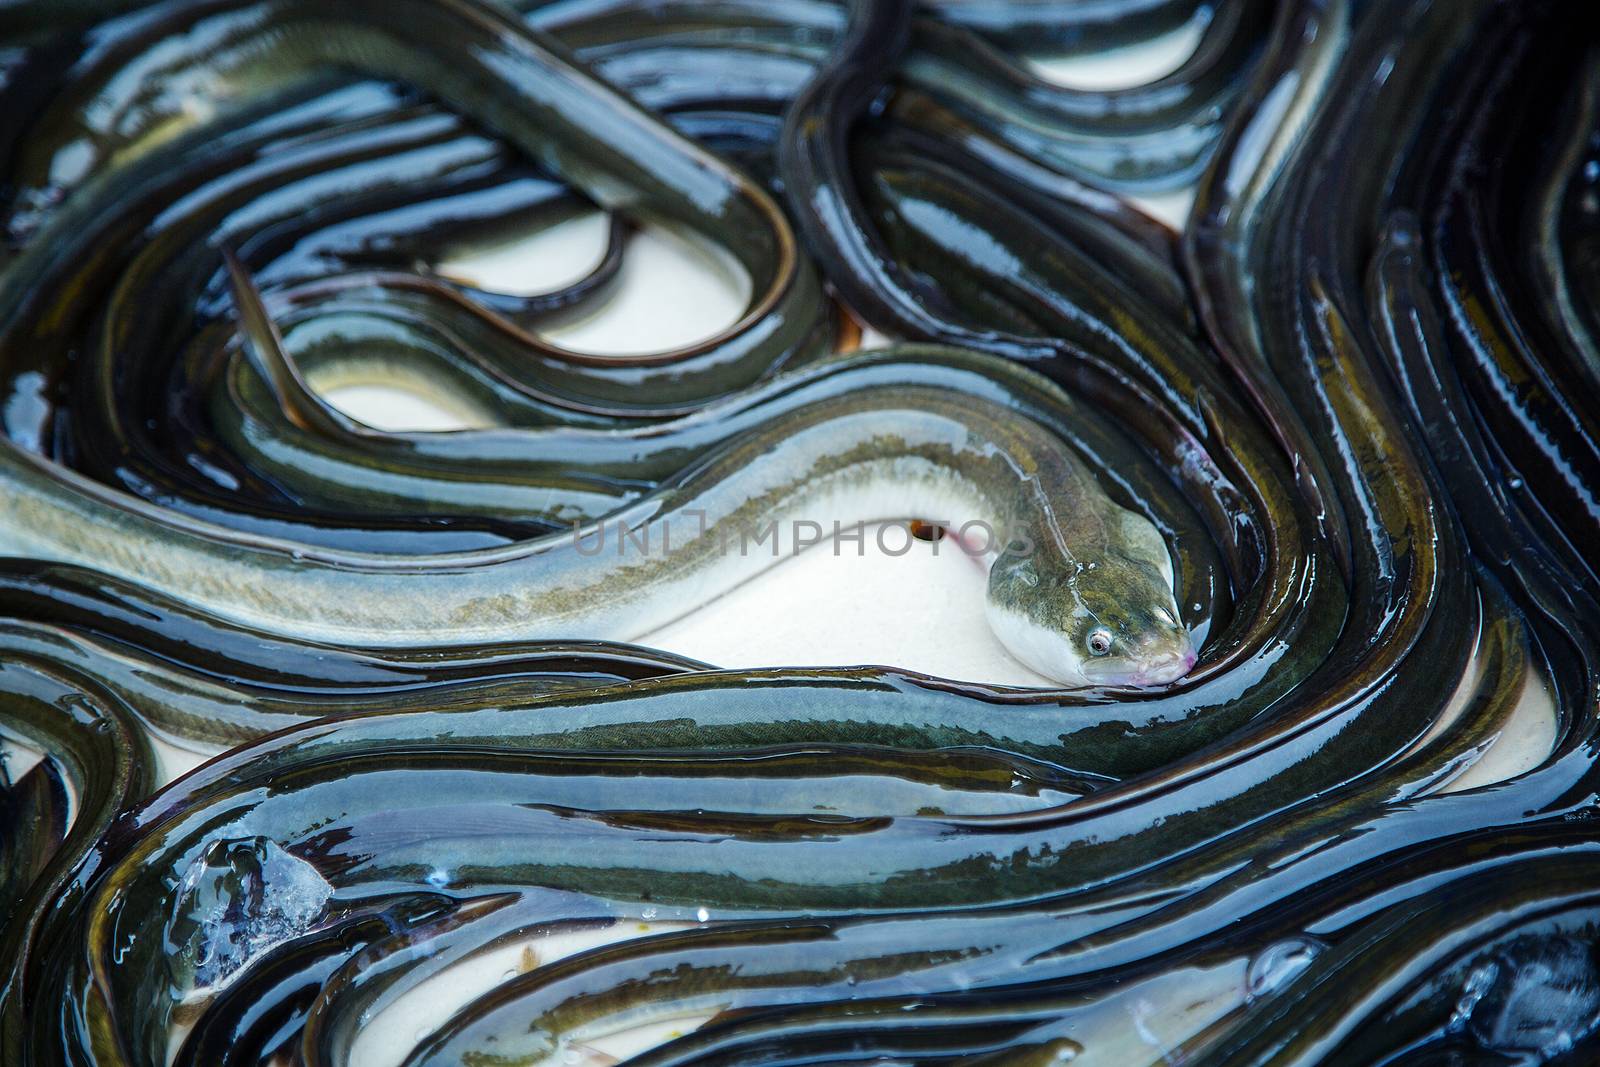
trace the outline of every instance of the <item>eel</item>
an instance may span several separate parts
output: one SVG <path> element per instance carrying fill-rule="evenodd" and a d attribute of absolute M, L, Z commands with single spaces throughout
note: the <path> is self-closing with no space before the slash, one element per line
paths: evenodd
<path fill-rule="evenodd" d="M 952 526 L 989 573 L 988 613 L 996 634 L 1021 661 L 1060 683 L 1163 685 L 1183 677 L 1198 659 L 1173 598 L 1173 573 L 1164 542 L 1149 521 L 1112 503 L 1082 463 L 1061 442 L 991 406 L 926 389 L 872 390 L 798 409 L 708 453 L 690 472 L 614 515 L 560 534 L 495 550 L 422 557 L 335 552 L 239 536 L 209 525 L 186 522 L 13 449 L 8 450 L 10 509 L 0 544 L 9 553 L 90 566 L 149 586 L 235 622 L 332 641 L 370 645 L 588 636 L 624 640 L 664 624 L 776 563 L 806 541 L 879 521 L 930 517 Z M 252 345 L 277 351 L 277 332 L 243 276 L 236 285 Z"/>
<path fill-rule="evenodd" d="M 604 79 L 658 114 L 622 109 L 667 160 L 736 157 L 751 189 L 788 208 L 771 222 L 816 269 L 785 342 L 755 343 L 769 317 L 740 324 L 751 358 L 726 375 L 687 352 L 607 375 L 541 343 L 540 321 L 603 300 L 609 265 L 542 306 L 460 287 L 430 268 L 458 213 L 474 233 L 603 204 L 615 237 L 635 216 L 603 181 L 517 156 L 547 145 L 480 96 L 430 89 L 463 115 L 317 63 L 227 17 L 300 6 L 168 3 L 28 49 L 9 74 L 0 138 L 35 134 L 32 153 L 5 153 L 17 200 L 0 301 L 11 466 L 186 531 L 266 553 L 303 545 L 286 590 L 364 545 L 378 570 L 449 557 L 509 561 L 563 517 L 645 531 L 712 486 L 805 498 L 808 433 L 882 457 L 912 445 L 967 474 L 1025 456 L 1049 482 L 1091 485 L 1140 521 L 1142 579 L 1207 654 L 1177 685 L 1021 691 L 880 668 L 725 670 L 607 643 L 331 644 L 303 619 L 221 618 L 134 583 L 155 575 L 22 561 L 0 567 L 0 691 L 27 693 L 43 671 L 113 725 L 82 734 L 129 769 L 146 766 L 134 717 L 176 735 L 248 742 L 151 797 L 146 780 L 29 838 L 26 901 L 0 935 L 18 952 L 0 1009 L 2 1054 L 21 1063 L 348 1062 L 373 1022 L 401 1011 L 408 1064 L 562 1062 L 637 1024 L 695 1025 L 637 1062 L 1270 1063 L 1590 1062 L 1600 1044 L 1594 825 L 1600 589 L 1590 553 L 1600 470 L 1594 443 L 1594 14 L 1578 3 L 1114 0 L 872 2 L 575 0 L 515 5 L 592 67 L 542 59 L 575 107 Z M 306 383 L 360 364 L 442 374 L 502 424 L 458 436 L 382 435 L 338 415 Z M 1202 44 L 1169 79 L 1111 94 L 1046 86 L 1028 73 L 1029 54 L 1145 40 L 1188 23 Z M 1049 582 L 1004 555 L 986 560 L 1000 628 L 1048 669 L 1095 681 L 1094 631 L 1039 605 L 1024 627 L 1004 613 Z M 1501 780 L 1460 788 L 1526 719 L 1531 698 L 1554 706 L 1555 745 Z M 266 95 L 224 84 L 215 116 L 150 90 L 163 63 L 183 77 L 262 71 Z M 1192 220 L 1179 237 L 1119 197 L 1203 169 Z M 902 344 L 879 355 L 821 359 L 836 317 L 819 281 L 856 317 Z M 5 735 L 48 751 L 38 787 L 75 778 L 72 730 L 14 729 Z M 492 989 L 446 1000 L 438 978 L 510 961 Z M 451 0 L 427 16 L 463 15 L 545 48 L 510 16 Z M 902 518 L 949 503 L 949 482 L 903 482 Z M 32 36 L 49 5 L 0 0 L 0 25 Z M 74 0 L 62 21 L 127 10 L 125 0 Z M 980 463 L 948 444 L 976 428 L 996 448 Z M 226 28 L 218 63 L 183 27 Z M 98 505 L 40 554 L 117 512 Z M 772 249 L 745 249 L 745 270 L 770 278 Z M 731 246 L 747 235 L 701 219 L 700 235 Z M 536 954 L 569 935 L 589 947 L 559 960 Z M 442 33 L 416 48 L 450 58 L 459 42 Z M 593 133 L 557 114 L 579 156 Z M 1139 680 L 1134 664 L 1108 661 L 1106 680 Z"/>

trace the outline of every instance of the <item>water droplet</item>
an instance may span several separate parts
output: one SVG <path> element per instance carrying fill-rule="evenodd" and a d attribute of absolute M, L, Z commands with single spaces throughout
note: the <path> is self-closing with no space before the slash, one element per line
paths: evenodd
<path fill-rule="evenodd" d="M 429 884 L 437 888 L 442 888 L 448 885 L 450 881 L 450 877 L 449 872 L 442 869 L 435 869 L 426 876 L 425 881 Z"/>
<path fill-rule="evenodd" d="M 164 931 L 167 967 L 181 989 L 221 985 L 261 952 L 305 934 L 321 917 L 333 890 L 315 867 L 266 837 L 212 840 L 192 863 L 179 882 Z"/>
<path fill-rule="evenodd" d="M 1449 1024 L 1452 1029 L 1458 1029 L 1468 1021 L 1479 1002 L 1498 975 L 1498 964 L 1488 963 L 1474 968 L 1463 985 L 1462 994 L 1458 999 Z"/>
<path fill-rule="evenodd" d="M 697 910 L 696 915 L 699 922 L 704 923 L 709 921 L 710 917 L 710 912 L 704 907 L 702 907 Z"/>
<path fill-rule="evenodd" d="M 508 982 L 518 977 L 520 972 L 515 968 L 509 968 L 501 974 L 501 982 Z"/>
<path fill-rule="evenodd" d="M 1297 978 L 1325 950 L 1325 944 L 1313 938 L 1298 936 L 1284 939 L 1269 945 L 1251 959 L 1246 972 L 1246 992 L 1248 1000 L 1254 1000 L 1280 992 Z"/>
<path fill-rule="evenodd" d="M 1519 490 L 1523 488 L 1523 480 L 1518 477 L 1512 477 L 1507 481 L 1508 487 L 1512 490 Z"/>
<path fill-rule="evenodd" d="M 641 918 L 646 921 L 651 921 L 655 920 L 658 914 L 658 909 L 652 905 L 643 909 L 641 913 Z"/>
<path fill-rule="evenodd" d="M 579 1062 L 581 1058 L 581 1054 L 576 1049 L 568 1048 L 563 1053 L 563 1062 L 567 1064 L 575 1064 Z"/>
<path fill-rule="evenodd" d="M 1470 971 L 1451 1019 L 1451 1029 L 1464 1029 L 1485 1048 L 1502 1052 L 1534 1052 L 1545 1059 L 1565 1052 L 1600 1025 L 1600 968 L 1587 944 L 1567 936 L 1524 936 L 1508 943 Z"/>

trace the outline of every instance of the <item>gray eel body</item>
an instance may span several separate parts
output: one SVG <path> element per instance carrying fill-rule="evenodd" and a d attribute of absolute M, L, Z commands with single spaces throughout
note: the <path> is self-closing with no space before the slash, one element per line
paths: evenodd
<path fill-rule="evenodd" d="M 1026 663 L 1058 680 L 1149 683 L 1179 677 L 1194 661 L 1187 633 L 1175 620 L 1170 563 L 1160 537 L 1146 520 L 1115 505 L 1065 445 L 1041 427 L 995 404 L 932 387 L 873 388 L 800 408 L 716 450 L 689 473 L 616 514 L 563 533 L 493 549 L 419 556 L 339 552 L 250 536 L 175 515 L 7 445 L 0 459 L 9 505 L 0 521 L 0 551 L 88 566 L 143 584 L 235 622 L 319 640 L 370 645 L 451 644 L 580 636 L 624 640 L 638 637 L 721 595 L 813 541 L 879 521 L 925 519 L 946 522 L 977 561 L 990 567 L 989 615 L 1002 640 Z"/>

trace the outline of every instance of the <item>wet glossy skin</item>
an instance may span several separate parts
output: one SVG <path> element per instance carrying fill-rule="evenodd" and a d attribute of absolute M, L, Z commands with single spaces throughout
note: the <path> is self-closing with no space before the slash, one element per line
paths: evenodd
<path fill-rule="evenodd" d="M 1176 682 L 1199 658 L 1173 599 L 1173 566 L 1162 535 L 1145 517 L 1112 503 L 1077 456 L 1022 416 L 1015 401 L 1000 409 L 978 398 L 929 389 L 867 390 L 806 404 L 792 398 L 823 375 L 803 375 L 800 380 L 778 379 L 770 392 L 787 397 L 784 417 L 759 408 L 732 417 L 713 404 L 692 416 L 637 430 L 593 431 L 586 435 L 524 434 L 507 451 L 524 475 L 535 450 L 605 451 L 630 457 L 623 470 L 649 470 L 642 455 L 676 451 L 704 470 L 699 477 L 673 479 L 669 496 L 643 497 L 627 527 L 639 533 L 643 550 L 658 542 L 659 561 L 622 562 L 627 552 L 619 529 L 613 562 L 604 514 L 593 524 L 583 512 L 558 514 L 574 527 L 568 545 L 533 542 L 521 558 L 504 555 L 475 563 L 500 598 L 510 595 L 531 565 L 539 583 L 564 586 L 559 595 L 531 589 L 510 625 L 538 637 L 549 626 L 606 637 L 620 624 L 639 631 L 663 615 L 650 602 L 668 596 L 679 613 L 756 570 L 744 550 L 735 561 L 725 546 L 772 527 L 774 560 L 801 547 L 795 524 L 848 529 L 876 520 L 939 514 L 973 559 L 989 570 L 987 611 L 995 633 L 1017 658 L 1058 684 L 1150 687 Z M 228 267 L 255 371 L 275 397 L 282 421 L 355 454 L 370 439 L 381 439 L 318 399 L 299 371 L 247 270 L 230 254 Z M 1007 366 L 960 352 L 928 352 L 996 380 L 1014 379 L 1018 393 L 1043 394 L 1052 407 L 1065 399 Z M 382 643 L 405 626 L 403 599 L 370 621 L 351 620 Z M 626 600 L 626 622 L 583 608 L 610 597 Z M 456 612 L 475 623 L 491 598 L 479 598 Z M 215 610 L 226 616 L 254 602 L 247 585 L 238 590 L 247 605 L 223 602 Z M 412 573 L 453 563 L 448 558 L 409 561 Z M 447 623 L 429 628 L 431 640 L 447 644 L 453 628 Z M 312 596 L 323 578 L 308 568 L 301 578 Z M 562 556 L 591 556 L 575 576 Z M 456 477 L 476 479 L 482 468 L 463 464 Z M 554 470 L 569 479 L 574 465 L 560 464 Z M 717 553 L 699 547 L 708 540 L 722 547 Z M 464 586 L 474 576 L 463 572 L 453 580 Z M 740 420 L 759 428 L 739 434 Z"/>
<path fill-rule="evenodd" d="M 306 9 L 287 1 L 169 8 L 100 33 L 92 62 L 69 36 L 17 68 L 28 106 L 3 108 L 15 248 L 0 273 L 5 428 L 11 441 L 186 518 L 340 551 L 364 543 L 388 555 L 502 547 L 652 495 L 704 450 L 820 402 L 857 406 L 876 392 L 1001 411 L 1062 439 L 1119 505 L 1148 516 L 1171 552 L 1171 608 L 1108 595 L 1051 596 L 1070 576 L 1002 556 L 990 581 L 1087 649 L 1175 609 L 1205 656 L 1180 686 L 1159 690 L 1008 691 L 882 669 L 719 671 L 643 650 L 604 645 L 348 648 L 227 623 L 95 571 L 15 562 L 0 579 L 0 736 L 49 755 L 0 794 L 10 892 L 0 1060 L 22 1063 L 344 1063 L 363 1020 L 450 965 L 549 931 L 667 929 L 517 972 L 418 1039 L 408 1063 L 543 1062 L 664 1011 L 716 1016 L 641 1062 L 1046 1063 L 1087 1052 L 1107 1062 L 1296 1063 L 1589 1062 L 1599 1041 L 1594 742 L 1599 640 L 1594 413 L 1593 12 L 1563 3 L 1222 3 L 1195 58 L 1156 85 L 1111 94 L 1051 89 L 1030 76 L 1018 48 L 1107 48 L 1180 25 L 1200 6 L 1163 0 L 835 5 L 805 0 L 656 5 L 648 19 L 628 0 L 532 4 L 531 17 L 682 131 L 774 182 L 785 216 L 743 229 L 698 215 L 676 165 L 696 156 L 651 119 L 629 120 L 648 149 L 621 164 L 596 155 L 628 110 L 558 63 L 544 67 L 557 135 L 449 79 L 465 40 L 493 59 L 504 39 L 434 33 L 393 77 L 422 85 L 517 147 L 508 148 L 424 101 L 341 74 L 299 83 L 320 44 L 254 51 L 252 26 L 161 53 L 164 69 L 222 75 L 204 136 L 162 138 L 173 97 L 114 129 L 72 116 L 132 114 L 84 102 L 141 99 L 129 66 L 193 21 L 248 9 L 289 27 Z M 791 296 L 782 314 L 754 313 L 716 347 L 607 370 L 543 346 L 528 328 L 604 293 L 609 266 L 543 305 L 460 289 L 428 270 L 453 243 L 562 217 L 586 194 L 633 216 L 609 167 Z M 389 365 L 445 376 L 507 427 L 465 436 L 372 436 L 260 377 L 237 339 L 222 246 L 248 264 L 300 370 Z M 773 252 L 791 227 L 838 299 L 878 331 L 1020 363 L 1062 390 L 993 361 L 929 347 L 814 367 L 837 313 Z M 1520 777 L 1454 795 L 1437 792 L 1506 731 L 1528 686 L 1547 687 L 1559 715 L 1555 750 Z M 231 744 L 289 724 L 153 797 L 137 717 L 171 736 Z M 1113 194 L 1181 180 L 1212 158 L 1181 241 Z M 47 5 L 0 0 L 0 32 L 43 33 Z M 1138 552 L 1096 559 L 1095 578 L 1153 565 Z M 109 163 L 84 183 L 69 165 L 74 152 Z M 417 19 L 492 17 L 452 2 Z M 88 21 L 119 2 L 55 10 Z"/>

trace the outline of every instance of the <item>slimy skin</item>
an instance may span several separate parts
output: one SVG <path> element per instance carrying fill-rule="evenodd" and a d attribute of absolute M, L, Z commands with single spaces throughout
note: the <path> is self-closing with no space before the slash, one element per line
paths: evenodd
<path fill-rule="evenodd" d="M 990 567 L 987 617 L 992 629 L 1014 656 L 1039 673 L 1066 684 L 1146 687 L 1171 683 L 1186 675 L 1198 659 L 1191 635 L 1180 619 L 1174 599 L 1170 558 L 1158 532 L 1145 518 L 1106 501 L 1107 531 L 1094 552 L 1084 558 L 1069 558 L 1063 553 L 1002 553 Z"/>
<path fill-rule="evenodd" d="M 975 485 L 977 465 L 956 463 L 932 471 L 904 456 L 887 455 L 863 466 L 868 470 L 893 472 L 880 481 L 850 479 L 845 489 L 825 490 L 800 518 L 773 519 L 775 557 L 799 551 L 803 530 L 815 535 L 876 521 L 956 516 L 954 527 L 978 530 L 978 537 L 955 539 L 989 571 L 986 612 L 992 630 L 1014 657 L 1043 676 L 1066 686 L 1159 686 L 1188 674 L 1198 658 L 1191 636 L 1177 614 L 1172 563 L 1163 538 L 1146 518 L 1112 503 L 1074 454 L 1037 427 L 1018 425 L 1009 439 L 1017 471 L 1029 471 L 1017 487 L 1034 505 L 1008 500 L 1005 485 Z M 350 426 L 317 397 L 298 374 L 248 273 L 229 255 L 228 263 L 250 350 L 288 420 L 336 439 L 381 436 Z M 813 405 L 811 415 L 850 408 L 848 397 Z M 956 418 L 951 396 L 916 390 L 938 401 L 934 406 Z M 972 429 L 1007 417 L 981 408 Z M 767 428 L 751 433 L 753 440 L 783 440 Z M 759 522 L 755 529 L 737 529 L 740 543 L 768 526 Z M 669 425 L 645 431 L 658 440 L 673 433 Z M 626 440 L 632 433 L 623 429 L 605 435 Z M 707 586 L 720 589 L 721 581 L 710 576 Z M 604 522 L 595 544 L 605 545 Z"/>
<path fill-rule="evenodd" d="M 864 388 L 799 407 L 715 448 L 685 474 L 619 512 L 571 531 L 486 550 L 413 556 L 339 551 L 237 533 L 121 494 L 11 446 L 0 447 L 0 466 L 11 505 L 0 519 L 0 550 L 88 566 L 139 583 L 241 624 L 316 640 L 373 646 L 438 645 L 564 638 L 634 640 L 737 587 L 811 542 L 870 523 L 930 519 L 980 534 L 974 553 L 989 570 L 988 614 L 998 637 L 1016 657 L 1061 685 L 1161 685 L 1181 677 L 1195 661 L 1192 641 L 1177 619 L 1170 561 L 1161 538 L 1150 522 L 1112 503 L 1082 461 L 1052 432 L 999 404 L 935 386 Z M 237 285 L 247 331 L 262 363 L 282 368 L 283 354 L 252 286 Z"/>
<path fill-rule="evenodd" d="M 130 496 L 9 444 L 0 445 L 0 488 L 9 497 L 0 522 L 0 550 L 80 565 L 135 582 L 240 624 L 308 640 L 395 647 L 566 638 L 636 639 L 746 581 L 794 549 L 797 531 L 920 518 L 981 522 L 1038 547 L 1020 571 L 1009 546 L 982 555 L 992 572 L 988 607 L 1000 639 L 1018 656 L 1060 684 L 1165 684 L 1192 662 L 1192 644 L 1175 620 L 1169 566 L 1154 530 L 1134 528 L 1062 442 L 1010 410 L 950 391 L 884 388 L 803 407 L 712 450 L 678 480 L 578 530 L 487 549 L 408 555 L 321 546 L 235 530 Z M 303 0 L 239 1 L 195 16 L 245 28 L 208 54 L 219 108 L 243 107 L 260 86 L 287 84 L 329 64 L 404 80 L 462 112 L 492 116 L 489 128 L 603 206 L 713 238 L 741 256 L 763 296 L 746 315 L 788 338 L 771 353 L 745 345 L 742 325 L 704 352 L 658 355 L 649 366 L 623 368 L 603 401 L 659 400 L 671 383 L 694 408 L 708 395 L 732 397 L 784 353 L 810 352 L 819 323 L 816 281 L 767 193 L 590 76 L 504 11 L 457 1 L 432 3 L 342 5 L 336 14 Z M 37 222 L 67 232 L 74 224 L 47 211 Z M 18 304 L 27 288 L 19 282 L 0 302 Z M 272 21 L 271 36 L 251 31 L 256 16 Z M 773 539 L 744 544 L 775 525 Z M 690 360 L 706 374 L 687 377 Z M 35 277 L 19 264 L 12 277 Z"/>
<path fill-rule="evenodd" d="M 987 613 L 999 639 L 1022 661 L 1062 685 L 1158 685 L 1180 678 L 1194 662 L 1192 644 L 1177 618 L 1164 550 L 1149 523 L 1111 503 L 1065 446 L 1011 412 L 934 389 L 881 389 L 812 405 L 720 449 L 696 473 L 644 498 L 617 517 L 501 549 L 417 556 L 315 551 L 187 520 L 65 472 L 36 457 L 5 448 L 5 480 L 13 505 L 0 520 L 0 550 L 94 567 L 245 625 L 327 641 L 371 645 L 454 644 L 575 637 L 632 640 L 733 589 L 815 539 L 863 524 L 934 517 L 958 526 L 1024 532 L 1033 549 L 991 552 Z M 1093 646 L 1101 632 L 1111 635 L 1103 653 Z"/>

